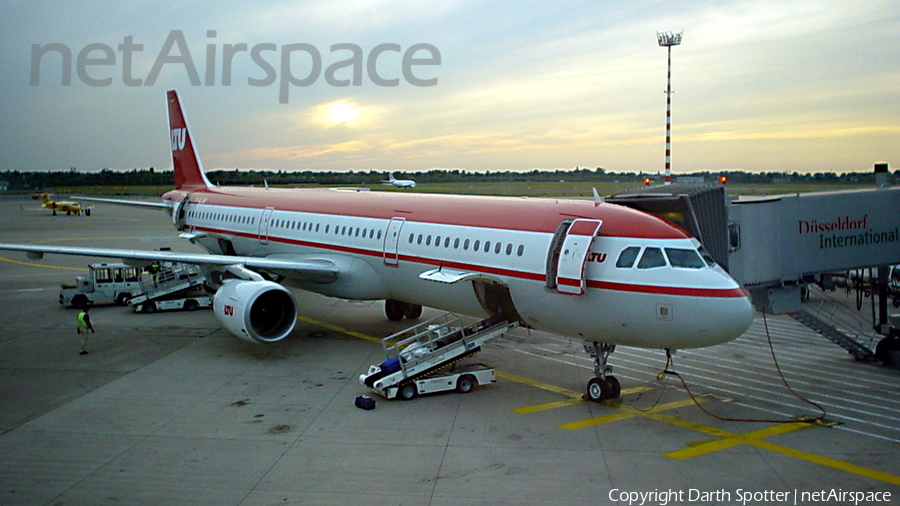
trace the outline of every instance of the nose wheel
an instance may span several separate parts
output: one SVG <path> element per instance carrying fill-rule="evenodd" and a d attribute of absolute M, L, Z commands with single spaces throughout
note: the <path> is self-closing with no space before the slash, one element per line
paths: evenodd
<path fill-rule="evenodd" d="M 602 343 L 590 341 L 584 341 L 584 350 L 594 359 L 594 371 L 595 377 L 590 380 L 587 385 L 585 398 L 591 401 L 598 402 L 606 400 L 619 398 L 621 394 L 621 387 L 617 378 L 611 374 L 613 368 L 608 365 L 608 359 L 610 355 L 615 349 L 615 345 L 607 343 Z"/>

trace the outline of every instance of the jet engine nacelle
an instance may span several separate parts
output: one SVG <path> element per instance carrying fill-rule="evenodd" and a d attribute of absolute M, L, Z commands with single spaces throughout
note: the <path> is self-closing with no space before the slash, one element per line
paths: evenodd
<path fill-rule="evenodd" d="M 269 281 L 250 281 L 235 279 L 230 279 L 225 281 L 215 294 L 213 307 L 216 317 L 231 333 L 244 340 L 257 343 L 269 343 L 278 341 L 290 334 L 297 320 L 297 312 L 295 303 L 289 291 L 277 283 Z"/>

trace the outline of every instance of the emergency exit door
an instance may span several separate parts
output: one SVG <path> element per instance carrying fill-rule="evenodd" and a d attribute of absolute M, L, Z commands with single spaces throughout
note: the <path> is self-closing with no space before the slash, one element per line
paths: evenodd
<path fill-rule="evenodd" d="M 405 222 L 405 218 L 399 217 L 393 217 L 389 223 L 386 230 L 383 246 L 383 253 L 384 263 L 389 266 L 399 266 L 399 248 L 400 232 Z"/>
<path fill-rule="evenodd" d="M 274 207 L 266 207 L 261 214 L 258 229 L 258 240 L 261 245 L 267 245 L 269 241 L 268 230 L 272 215 L 274 211 Z"/>

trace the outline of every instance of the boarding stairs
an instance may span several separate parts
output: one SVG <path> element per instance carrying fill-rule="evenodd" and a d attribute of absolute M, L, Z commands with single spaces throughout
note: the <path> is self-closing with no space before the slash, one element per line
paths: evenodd
<path fill-rule="evenodd" d="M 518 326 L 518 322 L 510 321 L 505 316 L 493 316 L 467 325 L 461 316 L 448 312 L 382 339 L 386 360 L 380 364 L 371 366 L 367 374 L 362 375 L 361 382 L 366 386 L 374 390 L 383 392 L 390 388 L 402 386 L 431 375 L 451 365 L 480 351 L 484 343 Z"/>
<path fill-rule="evenodd" d="M 840 330 L 836 327 L 827 322 L 822 320 L 817 314 L 814 314 L 802 309 L 791 314 L 792 317 L 823 336 L 846 350 L 858 360 L 875 360 L 875 355 L 869 348 Z"/>

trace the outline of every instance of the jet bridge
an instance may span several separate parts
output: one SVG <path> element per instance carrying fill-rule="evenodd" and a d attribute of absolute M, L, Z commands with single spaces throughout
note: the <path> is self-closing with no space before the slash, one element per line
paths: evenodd
<path fill-rule="evenodd" d="M 729 199 L 722 185 L 693 185 L 677 184 L 664 187 L 647 187 L 618 193 L 609 197 L 607 201 L 643 210 L 675 222 L 700 240 L 716 261 L 750 292 L 756 309 L 773 314 L 796 313 L 801 321 L 816 329 L 816 324 L 801 313 L 801 291 L 806 284 L 820 279 L 822 274 L 874 267 L 879 268 L 878 282 L 872 280 L 871 289 L 881 291 L 881 305 L 876 330 L 883 334 L 891 333 L 879 346 L 889 342 L 891 350 L 896 349 L 900 358 L 900 329 L 888 329 L 887 301 L 888 267 L 900 262 L 900 187 L 886 187 L 884 181 L 887 170 L 886 164 L 876 164 L 876 176 L 882 175 L 878 188 L 860 190 Z M 861 355 L 855 344 L 830 333 L 822 333 L 857 356 Z"/>
<path fill-rule="evenodd" d="M 821 273 L 900 264 L 900 187 L 834 192 L 728 199 L 723 186 L 674 184 L 666 187 L 647 187 L 613 194 L 606 201 L 643 210 L 674 222 L 699 239 L 713 258 L 754 295 L 754 304 L 776 314 L 799 310 L 801 284 Z"/>
<path fill-rule="evenodd" d="M 754 295 L 754 304 L 773 313 L 799 311 L 801 283 L 815 280 L 820 273 L 900 264 L 900 188 L 880 188 L 867 190 L 800 194 L 760 198 L 743 198 L 732 202 L 728 207 L 730 234 L 729 272 Z"/>

